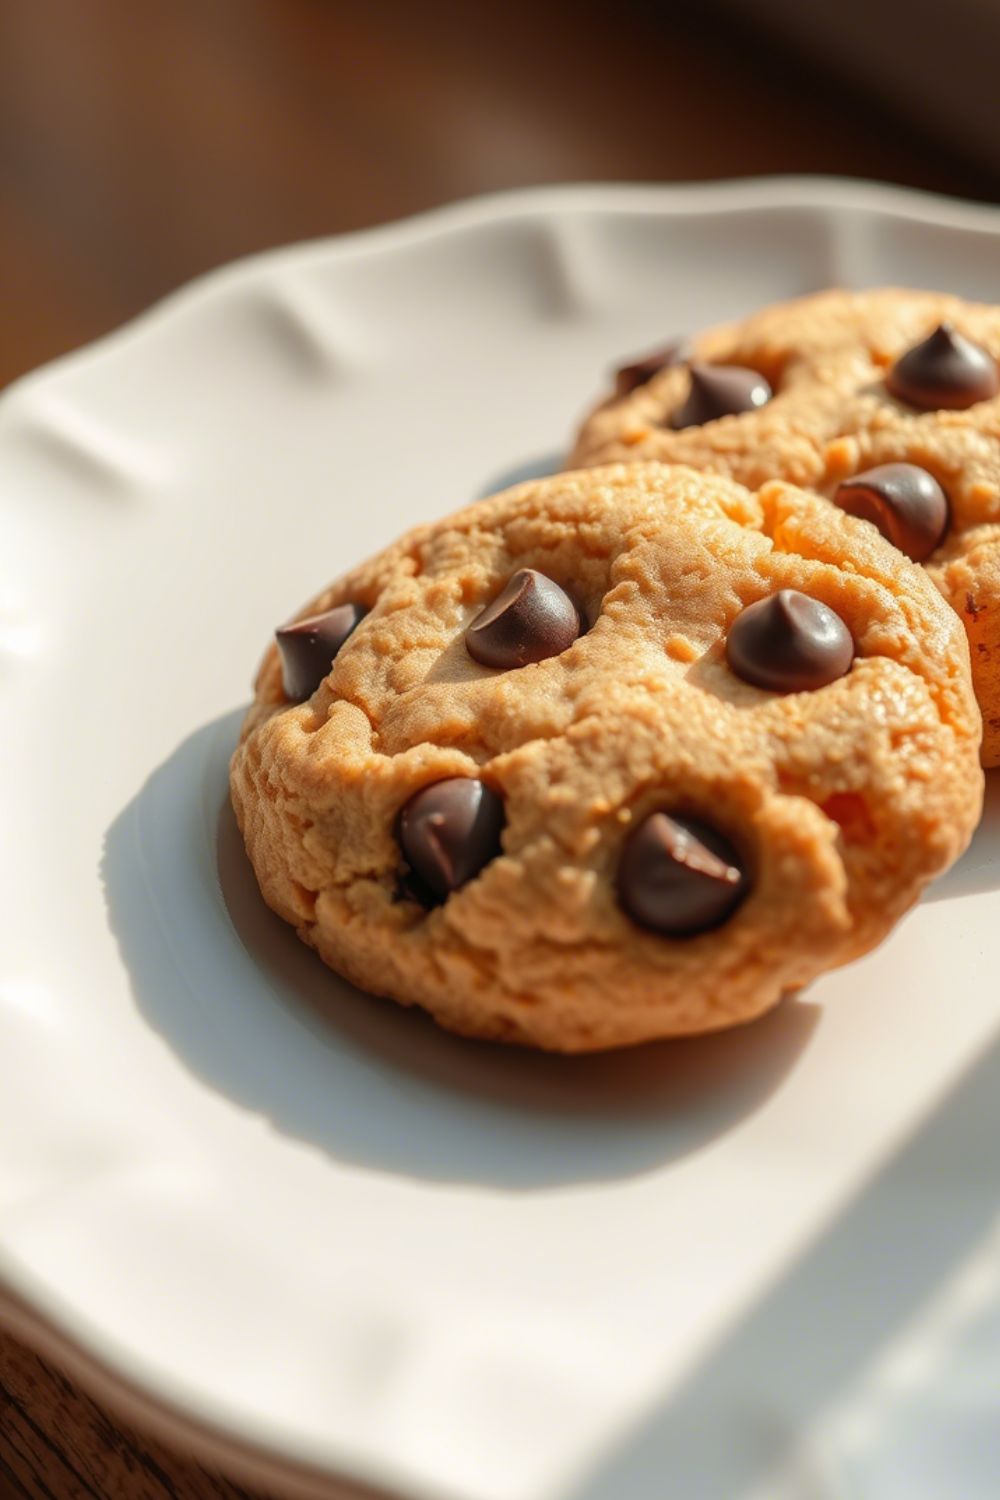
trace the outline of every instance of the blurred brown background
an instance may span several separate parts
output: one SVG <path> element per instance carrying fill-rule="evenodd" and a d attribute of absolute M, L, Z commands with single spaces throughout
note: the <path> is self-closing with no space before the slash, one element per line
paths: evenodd
<path fill-rule="evenodd" d="M 864 175 L 984 198 L 1000 198 L 1000 172 L 968 160 L 883 104 L 822 73 L 753 28 L 753 0 L 722 11 L 707 0 L 620 0 L 614 5 L 586 0 L 509 0 L 502 6 L 440 0 L 140 0 L 0 0 L 0 278 L 4 310 L 0 382 L 112 327 L 199 271 L 251 250 L 391 219 L 455 197 L 517 185 L 575 179 L 675 180 L 791 171 Z"/>
<path fill-rule="evenodd" d="M 835 173 L 874 177 L 972 197 L 1000 200 L 1000 170 L 967 131 L 946 129 L 951 116 L 939 89 L 928 107 L 903 77 L 888 87 L 883 57 L 905 53 L 906 40 L 887 16 L 893 0 L 856 4 L 849 34 L 839 23 L 845 4 L 822 10 L 839 38 L 871 39 L 864 94 L 813 59 L 845 54 L 802 25 L 811 4 L 793 6 L 800 53 L 788 49 L 757 22 L 789 6 L 730 0 L 730 4 L 513 0 L 487 6 L 442 0 L 0 0 L 0 383 L 113 327 L 189 277 L 238 255 L 289 241 L 362 227 L 477 192 L 562 180 L 680 180 L 781 172 Z M 228 1500 L 246 1493 L 122 1427 L 27 1351 L 0 1335 L 0 1497 L 31 1500 Z M 916 0 L 916 9 L 944 46 L 939 8 Z"/>

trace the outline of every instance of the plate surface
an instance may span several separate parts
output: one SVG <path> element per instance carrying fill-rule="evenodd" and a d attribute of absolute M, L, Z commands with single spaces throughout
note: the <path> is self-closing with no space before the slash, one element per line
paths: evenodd
<path fill-rule="evenodd" d="M 232 1441 L 419 1500 L 618 1500 L 940 1494 L 991 1495 L 1000 1458 L 993 1398 L 1000 1373 L 1000 1268 L 996 1216 L 1000 1122 L 1000 787 L 994 777 L 974 848 L 880 950 L 745 1032 L 603 1058 L 553 1059 L 462 1043 L 337 981 L 262 907 L 226 805 L 225 772 L 251 673 L 274 624 L 330 578 L 418 519 L 445 513 L 520 469 L 550 466 L 616 355 L 829 283 L 932 285 L 996 301 L 1000 213 L 862 185 L 780 180 L 705 188 L 570 188 L 488 199 L 366 234 L 264 256 L 208 277 L 113 337 L 18 384 L 0 401 L 0 689 L 7 788 L 0 935 L 0 1278 L 22 1313 L 142 1393 Z"/>

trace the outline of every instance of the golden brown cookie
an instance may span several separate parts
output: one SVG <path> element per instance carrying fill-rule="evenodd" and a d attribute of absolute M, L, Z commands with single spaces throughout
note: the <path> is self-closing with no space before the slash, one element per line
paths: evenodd
<path fill-rule="evenodd" d="M 755 494 L 727 479 L 688 469 L 642 464 L 569 473 L 522 485 L 410 534 L 321 593 L 267 653 L 231 769 L 232 801 L 265 898 L 331 966 L 366 989 L 425 1007 L 452 1030 L 571 1052 L 729 1026 L 761 1014 L 786 991 L 868 950 L 965 847 L 980 813 L 979 723 L 961 625 L 923 573 L 869 526 L 780 482 Z"/>
<path fill-rule="evenodd" d="M 716 328 L 619 370 L 616 393 L 590 414 L 579 435 L 567 467 L 646 459 L 689 464 L 733 477 L 753 488 L 778 477 L 833 498 L 843 482 L 879 470 L 873 486 L 847 485 L 840 496 L 923 563 L 945 597 L 961 615 L 969 638 L 974 682 L 984 721 L 983 764 L 1000 765 L 1000 393 L 1000 308 L 971 304 L 940 294 L 891 289 L 860 293 L 830 291 L 763 310 L 739 324 Z M 943 492 L 943 528 L 928 511 L 927 478 Z"/>

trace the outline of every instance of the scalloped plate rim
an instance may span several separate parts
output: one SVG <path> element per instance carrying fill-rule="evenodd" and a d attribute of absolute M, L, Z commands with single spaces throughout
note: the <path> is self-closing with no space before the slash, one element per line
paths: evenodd
<path fill-rule="evenodd" d="M 540 211 L 565 210 L 695 216 L 711 211 L 749 211 L 786 208 L 850 209 L 880 212 L 918 224 L 991 232 L 1000 229 L 1000 206 L 957 199 L 929 191 L 845 176 L 776 175 L 676 184 L 630 182 L 545 184 L 472 196 L 369 227 L 249 253 L 199 274 L 167 293 L 116 328 L 21 375 L 0 391 L 0 413 L 9 397 L 112 354 L 202 300 L 233 290 L 280 266 L 299 266 L 401 249 L 501 220 L 528 218 Z"/>

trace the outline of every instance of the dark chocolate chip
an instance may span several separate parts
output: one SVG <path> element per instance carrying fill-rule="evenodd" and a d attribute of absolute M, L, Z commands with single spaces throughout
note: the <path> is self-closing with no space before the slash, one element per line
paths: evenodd
<path fill-rule="evenodd" d="M 686 363 L 690 357 L 691 347 L 688 340 L 682 339 L 664 345 L 615 370 L 615 395 L 618 399 L 646 384 L 664 369 Z"/>
<path fill-rule="evenodd" d="M 567 593 L 551 579 L 533 569 L 520 569 L 496 598 L 484 608 L 466 631 L 465 640 L 470 655 L 483 665 L 503 669 L 519 667 L 561 654 L 578 638 L 582 628 L 579 612 Z"/>
<path fill-rule="evenodd" d="M 770 691 L 795 692 L 821 688 L 848 672 L 855 652 L 852 636 L 840 616 L 825 604 L 796 590 L 784 589 L 745 608 L 731 625 L 725 650 L 731 671 L 747 682 Z"/>
<path fill-rule="evenodd" d="M 996 362 L 987 351 L 955 330 L 950 323 L 944 322 L 925 340 L 904 353 L 886 374 L 886 387 L 900 401 L 922 409 L 962 409 L 995 396 L 1000 388 L 1000 375 Z"/>
<path fill-rule="evenodd" d="M 836 490 L 834 500 L 839 507 L 851 514 L 873 523 L 890 542 L 914 561 L 921 562 L 929 556 L 940 543 L 948 526 L 949 510 L 947 496 L 936 478 L 924 468 L 907 463 L 893 463 L 875 467 L 843 481 Z"/>
<path fill-rule="evenodd" d="M 689 937 L 721 925 L 733 912 L 749 892 L 749 878 L 733 846 L 720 832 L 698 819 L 655 812 L 644 819 L 628 837 L 618 866 L 617 893 L 624 910 L 640 925 L 669 937 Z"/>
<path fill-rule="evenodd" d="M 766 404 L 772 397 L 772 388 L 766 379 L 754 370 L 739 366 L 693 364 L 690 369 L 690 388 L 686 400 L 672 416 L 671 425 L 675 429 L 704 424 L 724 416 L 755 410 Z"/>
<path fill-rule="evenodd" d="M 290 700 L 301 701 L 311 696 L 329 672 L 336 655 L 367 611 L 357 604 L 347 602 L 325 613 L 300 620 L 279 628 L 275 633 L 282 664 L 284 693 Z"/>
<path fill-rule="evenodd" d="M 505 822 L 503 800 L 480 781 L 469 778 L 451 778 L 428 785 L 408 800 L 400 814 L 398 834 L 403 853 L 411 868 L 434 896 L 441 900 L 473 878 L 485 865 L 500 853 L 500 836 Z"/>

